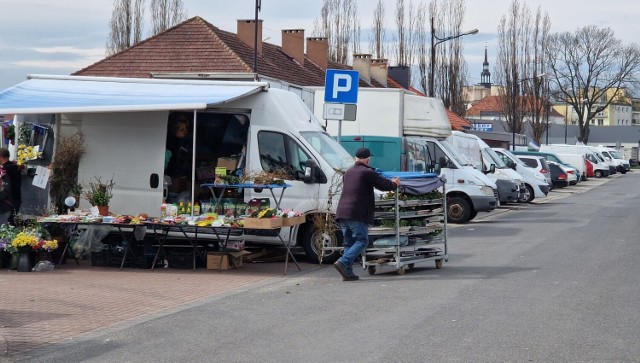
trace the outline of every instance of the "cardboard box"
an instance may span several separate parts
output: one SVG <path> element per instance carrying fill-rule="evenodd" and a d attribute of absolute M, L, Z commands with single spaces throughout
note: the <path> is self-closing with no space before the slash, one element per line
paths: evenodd
<path fill-rule="evenodd" d="M 278 228 L 282 226 L 282 218 L 244 218 L 244 228 L 255 229 L 271 229 Z"/>
<path fill-rule="evenodd" d="M 304 223 L 305 221 L 305 217 L 303 216 L 294 216 L 296 217 L 292 217 L 282 218 L 282 226 L 292 226 Z"/>
<path fill-rule="evenodd" d="M 217 163 L 216 167 L 223 168 L 223 167 L 227 169 L 228 170 L 233 171 L 237 168 L 237 164 L 238 160 L 235 158 L 222 157 L 217 159 Z"/>
<path fill-rule="evenodd" d="M 238 251 L 236 252 L 208 252 L 207 257 L 207 269 L 216 269 L 227 270 L 240 267 L 243 265 L 243 256 L 251 253 L 247 251 Z"/>
<path fill-rule="evenodd" d="M 244 250 L 245 246 L 245 241 L 243 240 L 228 240 L 227 243 L 226 247 L 226 251 L 239 251 Z M 222 242 L 220 245 L 221 249 L 222 247 Z"/>

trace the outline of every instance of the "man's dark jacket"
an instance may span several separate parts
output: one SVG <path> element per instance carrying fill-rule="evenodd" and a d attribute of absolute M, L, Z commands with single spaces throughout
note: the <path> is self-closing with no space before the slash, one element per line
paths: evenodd
<path fill-rule="evenodd" d="M 11 161 L 6 161 L 2 166 L 5 170 L 10 180 L 11 186 L 11 192 L 13 207 L 17 212 L 19 210 L 21 203 L 21 173 L 18 165 Z"/>
<path fill-rule="evenodd" d="M 391 191 L 396 189 L 395 183 L 379 174 L 372 168 L 361 162 L 356 162 L 353 166 L 346 171 L 343 180 L 343 187 L 339 201 L 336 214 L 336 219 L 343 219 L 359 221 L 372 225 L 374 220 L 374 209 L 375 203 L 374 188 L 383 191 Z"/>

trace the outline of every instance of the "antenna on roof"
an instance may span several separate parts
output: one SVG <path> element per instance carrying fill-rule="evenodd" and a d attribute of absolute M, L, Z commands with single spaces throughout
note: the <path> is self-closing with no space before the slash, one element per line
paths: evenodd
<path fill-rule="evenodd" d="M 256 75 L 257 77 L 257 59 L 258 37 L 258 13 L 261 9 L 261 0 L 256 0 L 255 5 L 255 19 L 254 40 L 254 44 L 253 65 L 253 71 Z"/>

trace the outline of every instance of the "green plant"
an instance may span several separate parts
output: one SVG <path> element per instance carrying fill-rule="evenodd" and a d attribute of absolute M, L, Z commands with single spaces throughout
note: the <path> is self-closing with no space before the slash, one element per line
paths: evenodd
<path fill-rule="evenodd" d="M 81 186 L 77 182 L 79 164 L 82 156 L 85 152 L 84 138 L 82 132 L 60 138 L 56 146 L 52 161 L 49 168 L 51 172 L 49 180 L 49 193 L 58 213 L 63 213 L 66 207 L 64 201 L 70 192 L 76 195 L 82 195 L 79 193 L 75 194 L 74 187 Z"/>
<path fill-rule="evenodd" d="M 113 195 L 112 192 L 115 185 L 112 178 L 108 181 L 104 182 L 98 177 L 94 177 L 94 180 L 86 183 L 83 187 L 82 197 L 86 199 L 91 205 L 96 206 L 107 206 L 109 203 Z"/>

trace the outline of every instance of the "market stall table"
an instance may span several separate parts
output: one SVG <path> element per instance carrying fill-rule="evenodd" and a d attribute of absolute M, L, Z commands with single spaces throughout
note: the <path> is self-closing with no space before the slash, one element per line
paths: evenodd
<path fill-rule="evenodd" d="M 251 228 L 224 226 L 202 226 L 174 223 L 152 222 L 147 222 L 146 225 L 155 235 L 158 243 L 158 247 L 151 269 L 153 270 L 161 251 L 166 258 L 165 246 L 167 238 L 170 232 L 176 232 L 184 237 L 190 244 L 193 251 L 193 270 L 196 271 L 196 254 L 199 243 L 198 236 L 207 235 L 214 236 L 219 243 L 220 250 L 225 252 L 231 236 L 235 236 L 244 238 L 246 232 L 253 230 L 265 230 L 273 232 L 279 238 L 286 250 L 284 274 L 287 273 L 289 257 L 296 265 L 298 270 L 302 270 L 290 248 L 293 228 L 301 223 L 297 223 L 284 227 L 262 228 Z M 286 242 L 280 234 L 280 229 L 289 227 L 289 236 Z M 223 265 L 221 260 L 219 271 Z M 210 241 L 209 237 L 206 241 Z"/>
<path fill-rule="evenodd" d="M 136 228 L 145 226 L 141 224 L 119 223 L 89 222 L 87 221 L 68 221 L 70 220 L 60 221 L 44 220 L 40 222 L 45 226 L 50 225 L 69 226 L 73 229 L 76 229 L 82 226 L 87 227 L 109 227 L 118 231 L 123 240 L 124 253 L 121 262 L 120 267 L 121 271 L 124 266 L 127 257 L 129 253 L 135 258 L 135 253 L 132 248 L 132 242 L 129 238 L 128 233 L 133 234 Z M 60 265 L 62 262 L 64 257 L 69 249 L 78 263 L 77 257 L 69 241 L 64 248 L 59 263 Z"/>
<path fill-rule="evenodd" d="M 274 200 L 277 209 L 280 209 L 280 205 L 285 189 L 292 186 L 288 184 L 256 184 L 250 183 L 228 184 L 205 183 L 200 185 L 203 188 L 207 188 L 210 190 L 215 202 L 213 208 L 216 210 L 227 189 L 264 189 L 269 190 Z M 216 197 L 215 189 L 220 191 L 220 195 Z M 280 193 L 277 197 L 275 190 L 280 190 Z"/>

